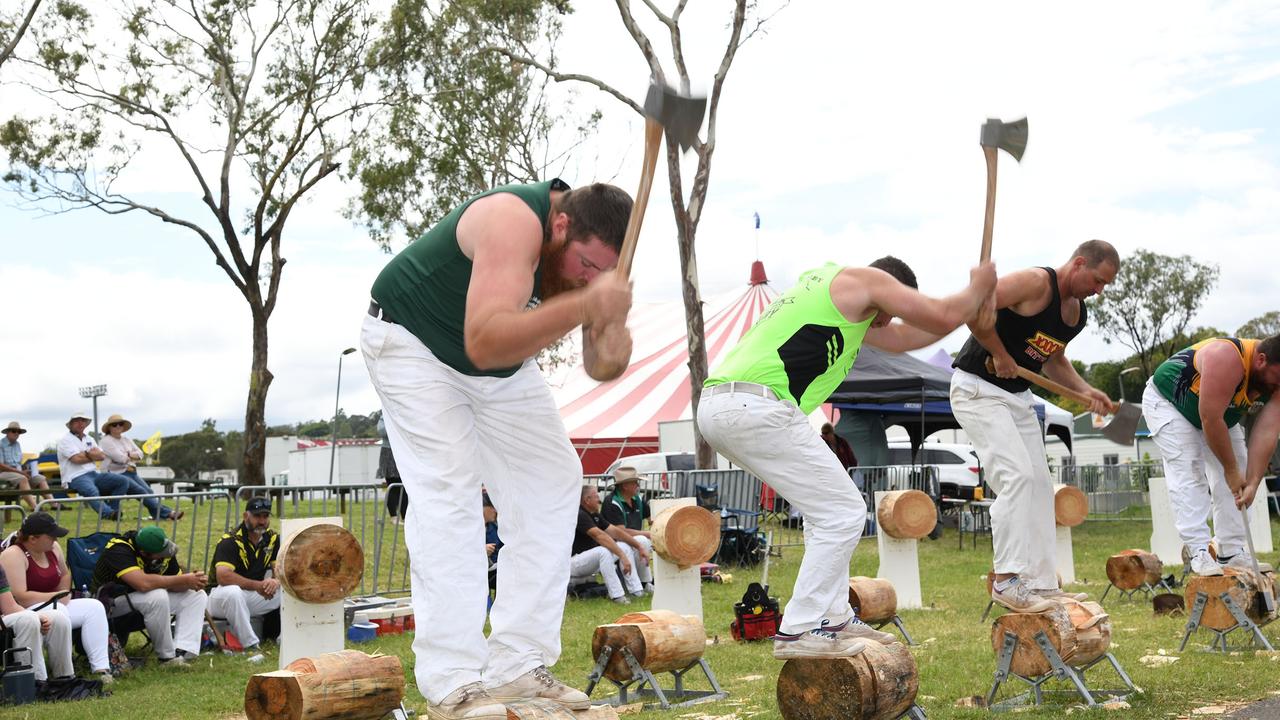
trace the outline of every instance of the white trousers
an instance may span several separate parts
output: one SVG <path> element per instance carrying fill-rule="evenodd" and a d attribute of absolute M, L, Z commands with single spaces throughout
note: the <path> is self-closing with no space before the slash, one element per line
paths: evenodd
<path fill-rule="evenodd" d="M 115 599 L 110 617 L 117 617 L 130 612 L 130 604 L 143 615 L 146 628 L 155 649 L 157 657 L 163 660 L 173 659 L 177 649 L 195 655 L 199 654 L 201 637 L 209 596 L 202 591 L 189 590 L 175 591 L 158 588 L 145 592 L 132 592 Z M 170 616 L 176 617 L 176 622 L 171 631 Z"/>
<path fill-rule="evenodd" d="M 1193 553 L 1208 546 L 1212 538 L 1208 524 L 1211 510 L 1219 555 L 1228 556 L 1241 552 L 1246 546 L 1245 530 L 1242 518 L 1226 481 L 1223 467 L 1206 442 L 1202 431 L 1193 425 L 1148 381 L 1142 400 L 1144 417 L 1161 454 L 1169 496 L 1181 542 Z M 1237 425 L 1228 431 L 1238 467 L 1243 471 L 1248 460 L 1243 426 Z"/>
<path fill-rule="evenodd" d="M 590 579 L 597 573 L 601 575 L 610 599 L 622 598 L 627 591 L 636 596 L 642 592 L 642 582 L 637 574 L 638 565 L 636 552 L 631 546 L 619 543 L 620 547 L 631 563 L 631 572 L 624 575 L 626 587 L 624 591 L 623 580 L 619 578 L 618 557 L 605 547 L 599 546 L 572 556 L 570 560 L 570 583 L 583 582 Z"/>
<path fill-rule="evenodd" d="M 81 642 L 88 657 L 91 670 L 96 673 L 106 672 L 110 669 L 107 644 L 108 626 L 105 609 L 101 602 L 93 598 L 75 598 L 64 604 L 59 601 L 45 608 L 41 613 L 53 613 L 65 616 L 69 628 L 66 634 L 65 647 L 54 648 L 52 642 L 47 637 L 45 643 L 49 647 L 50 664 L 54 669 L 54 677 L 71 674 L 72 642 L 72 630 L 81 629 Z M 66 665 L 58 665 L 62 657 L 66 657 Z M 55 618 L 55 623 L 62 621 Z"/>
<path fill-rule="evenodd" d="M 786 606 L 780 632 L 795 634 L 819 627 L 824 619 L 838 625 L 854 615 L 848 601 L 848 584 L 852 554 L 860 538 L 866 518 L 866 503 L 841 464 L 809 423 L 805 414 L 791 402 L 773 400 L 740 391 L 713 395 L 702 394 L 696 422 L 704 438 L 723 456 L 766 483 L 805 515 L 804 553 L 792 596 Z"/>
<path fill-rule="evenodd" d="M 71 627 L 69 617 L 64 613 L 46 608 L 38 612 L 24 610 L 3 616 L 4 625 L 14 631 L 14 646 L 30 648 L 34 678 L 38 681 L 74 675 L 71 645 Z M 42 636 L 40 616 L 48 617 L 52 623 L 49 632 Z M 46 651 L 48 655 L 47 664 L 45 656 Z"/>
<path fill-rule="evenodd" d="M 280 590 L 272 598 L 266 598 L 257 592 L 232 585 L 219 585 L 211 590 L 209 594 L 208 608 L 211 616 L 226 619 L 232 632 L 243 648 L 248 648 L 258 644 L 260 640 L 252 628 L 251 617 L 264 615 L 280 607 L 281 599 Z"/>
<path fill-rule="evenodd" d="M 1056 532 L 1053 484 L 1048 468 L 1042 428 L 1036 415 L 1032 392 L 1011 393 L 968 372 L 956 370 L 952 376 L 950 392 L 952 411 L 976 450 L 983 467 L 985 480 L 997 496 L 990 509 L 994 554 L 994 572 L 1014 574 L 1031 589 L 1054 589 L 1058 587 L 1056 568 Z"/>
<path fill-rule="evenodd" d="M 639 560 L 637 553 L 628 545 L 624 545 L 624 550 L 631 550 L 630 558 L 638 578 L 641 583 L 648 583 L 652 582 L 652 569 L 651 565 L 653 553 L 653 547 L 652 542 L 649 538 L 637 535 L 633 537 L 646 551 L 649 555 L 650 560 L 644 561 Z"/>
<path fill-rule="evenodd" d="M 549 389 L 532 359 L 509 378 L 466 376 L 441 363 L 419 340 L 401 326 L 365 316 L 360 343 L 373 385 L 380 398 L 386 428 L 409 501 L 405 534 L 410 560 L 413 604 L 418 630 L 414 640 L 416 680 L 427 701 L 436 704 L 461 685 L 477 681 L 490 685 L 506 683 L 540 665 L 553 665 L 561 654 L 560 633 L 569 575 L 569 562 L 582 482 L 581 464 L 570 443 Z M 488 584 L 481 497 L 482 483 L 498 511 L 504 545 L 497 564 L 497 592 L 489 616 L 491 633 L 486 642 L 483 632 Z"/>

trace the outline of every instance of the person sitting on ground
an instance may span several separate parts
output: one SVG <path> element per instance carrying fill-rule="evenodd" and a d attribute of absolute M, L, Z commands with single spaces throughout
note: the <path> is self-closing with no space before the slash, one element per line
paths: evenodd
<path fill-rule="evenodd" d="M 69 432 L 61 438 L 57 446 L 57 452 L 63 486 L 73 490 L 82 497 L 91 498 L 132 494 L 142 494 L 135 488 L 131 488 L 129 478 L 115 473 L 100 472 L 96 463 L 106 460 L 106 455 L 85 431 L 93 419 L 78 413 L 73 415 L 66 424 Z M 90 500 L 88 504 L 104 519 L 113 520 L 119 517 L 119 500 L 106 501 Z"/>
<path fill-rule="evenodd" d="M 615 568 L 620 565 L 626 584 L 626 591 L 636 597 L 643 597 L 645 592 L 636 570 L 637 559 L 649 560 L 649 553 L 635 538 L 620 527 L 609 523 L 600 515 L 601 503 L 598 488 L 590 485 L 582 487 L 578 517 L 573 541 L 570 568 L 570 584 L 588 579 L 598 572 L 602 575 L 610 599 L 619 604 L 630 604 Z"/>
<path fill-rule="evenodd" d="M 44 605 L 58 595 L 71 590 L 71 574 L 57 540 L 70 532 L 59 525 L 50 513 L 36 512 L 25 517 L 12 543 L 0 553 L 0 569 L 10 580 L 10 590 L 18 604 L 28 609 Z M 69 593 L 45 607 L 59 630 L 46 641 L 50 648 L 50 662 L 56 676 L 72 675 L 72 630 L 81 630 L 81 642 L 88 657 L 92 672 L 106 685 L 112 682 L 108 653 L 108 623 L 104 605 L 93 598 L 71 598 Z M 54 647 L 64 636 L 66 642 L 60 646 Z M 61 625 L 66 625 L 64 634 Z"/>
<path fill-rule="evenodd" d="M 161 664 L 167 667 L 182 666 L 199 654 L 201 635 L 209 597 L 204 590 L 208 580 L 204 572 L 182 572 L 175 557 L 178 549 L 159 526 L 149 526 L 137 531 L 129 531 L 107 543 L 94 568 L 91 591 L 96 594 L 109 584 L 122 584 L 126 592 L 113 598 L 108 617 L 121 616 L 135 610 L 143 615 L 146 628 Z M 171 628 L 170 617 L 176 617 L 176 624 Z"/>
<path fill-rule="evenodd" d="M 634 467 L 625 466 L 615 469 L 613 490 L 604 504 L 602 514 L 610 524 L 623 528 L 651 556 L 653 547 L 650 533 L 642 528 L 644 521 L 651 519 L 650 506 L 639 492 L 640 477 Z M 653 589 L 651 564 L 647 558 L 636 563 L 636 571 L 645 591 L 652 593 Z"/>
<path fill-rule="evenodd" d="M 119 474 L 129 479 L 130 494 L 152 494 L 152 490 L 138 475 L 136 465 L 144 456 L 133 440 L 123 435 L 132 428 L 132 423 L 118 414 L 113 414 L 102 427 L 103 433 L 99 445 L 106 458 L 101 468 L 106 472 Z M 176 511 L 161 503 L 159 499 L 154 497 L 148 497 L 141 500 L 150 512 L 153 519 L 162 519 L 180 520 L 185 513 L 180 510 Z"/>
<path fill-rule="evenodd" d="M 34 677 L 37 682 L 43 682 L 49 679 L 44 655 L 41 650 L 42 634 L 44 646 L 50 650 L 50 662 L 59 676 L 72 674 L 72 661 L 70 653 L 71 631 L 65 617 L 58 619 L 58 614 L 53 612 L 28 610 L 22 607 L 14 597 L 6 573 L 0 567 L 0 616 L 6 628 L 13 631 L 13 646 L 31 649 L 31 661 Z M 67 651 L 64 657 L 60 651 L 65 646 Z"/>
<path fill-rule="evenodd" d="M 48 490 L 48 483 L 44 476 L 25 468 L 22 461 L 23 453 L 18 437 L 27 432 L 16 420 L 7 425 L 0 440 L 0 486 L 9 482 L 21 490 L 39 489 Z M 37 499 L 34 495 L 23 495 L 20 500 L 32 510 L 35 510 Z"/>
<path fill-rule="evenodd" d="M 214 586 L 210 593 L 209 610 L 214 617 L 226 618 L 235 637 L 245 651 L 256 650 L 260 641 L 251 624 L 251 617 L 265 615 L 279 609 L 281 600 L 279 581 L 271 577 L 279 548 L 279 537 L 270 527 L 272 502 L 266 497 L 254 497 L 249 500 L 240 525 L 235 531 L 224 535 L 215 548 L 213 560 Z"/>

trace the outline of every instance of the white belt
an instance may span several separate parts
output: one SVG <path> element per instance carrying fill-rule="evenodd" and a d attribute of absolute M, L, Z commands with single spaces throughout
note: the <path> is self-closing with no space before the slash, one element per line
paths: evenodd
<path fill-rule="evenodd" d="M 773 390 L 766 386 L 760 384 L 748 382 L 734 381 L 716 385 L 706 389 L 704 393 L 708 395 L 714 395 L 724 393 L 737 392 L 741 392 L 763 397 L 767 399 L 776 400 L 780 399 Z"/>

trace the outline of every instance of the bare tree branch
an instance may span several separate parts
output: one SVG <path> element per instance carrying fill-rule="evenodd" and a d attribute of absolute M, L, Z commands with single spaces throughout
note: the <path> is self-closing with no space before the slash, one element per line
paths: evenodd
<path fill-rule="evenodd" d="M 32 0 L 32 4 L 10 41 L 2 48 L 0 48 L 0 67 L 12 56 L 15 51 L 17 46 L 25 34 L 40 5 L 43 0 Z"/>

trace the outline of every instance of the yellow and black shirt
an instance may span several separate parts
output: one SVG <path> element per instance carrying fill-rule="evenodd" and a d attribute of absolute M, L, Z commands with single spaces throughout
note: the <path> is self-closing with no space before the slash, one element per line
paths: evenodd
<path fill-rule="evenodd" d="M 229 566 L 235 573 L 249 580 L 260 581 L 264 579 L 267 570 L 271 568 L 276 559 L 279 547 L 279 539 L 277 533 L 269 528 L 264 531 L 260 540 L 256 545 L 250 539 L 250 532 L 242 522 L 233 533 L 224 534 L 215 549 L 209 577 L 209 586 L 216 586 L 217 566 Z"/>
<path fill-rule="evenodd" d="M 137 531 L 128 531 L 118 538 L 109 541 L 95 564 L 91 586 L 91 591 L 96 593 L 99 588 L 107 583 L 119 581 L 121 577 L 130 572 L 141 571 L 151 574 L 168 575 L 177 575 L 180 571 L 176 559 L 171 557 L 148 560 L 144 559 L 136 546 Z"/>

